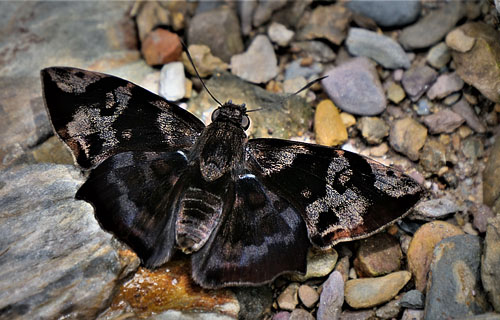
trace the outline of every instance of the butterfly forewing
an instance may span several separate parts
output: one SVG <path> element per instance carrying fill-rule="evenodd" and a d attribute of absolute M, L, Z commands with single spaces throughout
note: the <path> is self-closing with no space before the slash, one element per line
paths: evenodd
<path fill-rule="evenodd" d="M 110 75 L 73 68 L 63 67 L 51 67 L 41 71 L 44 96 L 52 124 L 56 132 L 70 148 L 80 166 L 86 169 L 93 168 L 110 156 L 124 151 L 157 151 L 164 152 L 190 148 L 203 130 L 204 124 L 190 113 L 158 96 L 130 82 Z"/>

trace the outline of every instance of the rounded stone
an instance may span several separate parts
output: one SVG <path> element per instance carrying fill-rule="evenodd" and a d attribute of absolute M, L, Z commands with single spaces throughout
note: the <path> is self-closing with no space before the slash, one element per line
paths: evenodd
<path fill-rule="evenodd" d="M 317 106 L 315 114 L 314 130 L 317 143 L 322 145 L 331 146 L 336 146 L 346 141 L 348 136 L 347 131 L 340 117 L 339 112 L 331 100 L 323 100 Z"/>
<path fill-rule="evenodd" d="M 169 101 L 176 101 L 184 97 L 186 93 L 186 80 L 184 72 L 184 67 L 182 62 L 173 62 L 166 64 L 162 67 L 160 77 L 160 85 L 159 94 Z"/>
<path fill-rule="evenodd" d="M 142 53 L 147 64 L 151 66 L 161 65 L 178 60 L 182 52 L 182 46 L 178 35 L 167 30 L 159 28 L 150 32 L 146 37 L 142 44 Z"/>
<path fill-rule="evenodd" d="M 463 53 L 471 50 L 474 45 L 476 40 L 472 37 L 467 36 L 462 29 L 457 28 L 448 33 L 445 39 L 446 45 L 452 49 Z"/>
<path fill-rule="evenodd" d="M 396 271 L 400 268 L 402 257 L 402 252 L 398 241 L 393 237 L 386 233 L 380 233 L 365 239 L 361 240 L 359 248 L 355 259 L 354 260 L 354 266 L 359 277 L 371 277 L 383 275 Z"/>
<path fill-rule="evenodd" d="M 363 137 L 368 143 L 373 144 L 380 144 L 385 137 L 389 135 L 389 127 L 384 120 L 378 117 L 361 117 L 357 124 L 358 129 L 362 131 L 361 132 Z"/>
<path fill-rule="evenodd" d="M 407 271 L 398 271 L 382 277 L 374 278 L 368 278 L 351 280 L 347 281 L 345 288 L 345 300 L 351 307 L 357 309 L 373 307 L 388 301 L 395 297 L 411 278 L 411 273 Z"/>
<path fill-rule="evenodd" d="M 390 144 L 395 150 L 404 154 L 414 161 L 418 160 L 420 149 L 424 146 L 427 136 L 427 129 L 419 123 L 411 118 L 405 118 L 395 121 L 393 124 L 390 131 L 389 140 Z"/>
<path fill-rule="evenodd" d="M 278 73 L 277 59 L 272 45 L 267 36 L 263 35 L 259 35 L 254 39 L 246 52 L 241 54 L 235 55 L 231 58 L 231 72 L 245 80 L 255 83 L 264 83 L 274 78 Z"/>
<path fill-rule="evenodd" d="M 319 298 L 319 295 L 315 289 L 307 285 L 301 285 L 298 290 L 298 294 L 301 302 L 308 308 L 312 308 L 315 305 Z"/>
<path fill-rule="evenodd" d="M 298 303 L 298 292 L 299 284 L 295 283 L 292 283 L 278 296 L 277 301 L 278 305 L 281 309 L 290 311 L 294 310 L 296 306 Z"/>
<path fill-rule="evenodd" d="M 342 275 L 338 271 L 334 271 L 328 278 L 323 285 L 323 289 L 321 293 L 320 300 L 317 313 L 317 319 L 320 320 L 338 319 L 339 316 L 342 310 L 342 306 L 344 301 L 344 281 Z"/>
<path fill-rule="evenodd" d="M 338 258 L 338 253 L 334 249 L 322 250 L 312 247 L 311 247 L 307 254 L 307 270 L 305 275 L 295 274 L 290 275 L 290 279 L 294 281 L 298 281 L 302 282 L 311 278 L 316 278 L 323 277 L 331 273 L 335 266 Z"/>
<path fill-rule="evenodd" d="M 457 235 L 463 234 L 463 231 L 459 228 L 446 222 L 437 220 L 423 225 L 418 229 L 410 243 L 407 256 L 409 269 L 414 276 L 416 289 L 422 292 L 426 291 L 427 278 L 433 251 L 437 243 L 446 238 Z"/>

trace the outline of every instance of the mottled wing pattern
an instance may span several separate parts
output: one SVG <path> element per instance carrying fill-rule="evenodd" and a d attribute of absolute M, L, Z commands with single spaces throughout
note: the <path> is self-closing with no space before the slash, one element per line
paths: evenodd
<path fill-rule="evenodd" d="M 204 287 L 211 288 L 232 285 L 258 285 L 269 281 L 281 274 L 288 271 L 298 271 L 305 272 L 307 251 L 309 244 L 306 227 L 297 209 L 293 207 L 291 203 L 265 186 L 253 174 L 242 174 L 232 185 L 232 190 L 227 195 L 234 195 L 233 200 L 226 202 L 222 219 L 217 228 L 212 234 L 204 247 L 192 255 L 193 279 Z"/>
<path fill-rule="evenodd" d="M 269 188 L 290 201 L 295 207 L 300 208 L 307 226 L 310 239 L 314 244 L 323 248 L 330 247 L 339 242 L 362 238 L 366 237 L 378 231 L 388 224 L 403 217 L 420 198 L 423 192 L 422 187 L 411 178 L 396 170 L 357 154 L 337 149 L 302 143 L 276 139 L 255 139 L 248 142 L 246 150 L 246 161 L 249 168 Z"/>
<path fill-rule="evenodd" d="M 51 67 L 41 71 L 43 91 L 47 109 L 56 132 L 71 149 L 79 165 L 86 169 L 93 168 L 110 156 L 125 151 L 172 151 L 190 148 L 204 128 L 203 123 L 190 113 L 154 94 L 125 80 L 109 75 L 68 67 Z"/>
<path fill-rule="evenodd" d="M 173 252 L 175 241 L 175 216 L 170 209 L 173 204 L 174 187 L 180 176 L 186 170 L 187 160 L 182 152 L 139 152 L 135 151 L 121 153 L 111 156 L 94 169 L 87 180 L 77 192 L 76 198 L 88 201 L 95 207 L 96 218 L 104 229 L 113 233 L 116 237 L 130 246 L 139 256 L 146 266 L 158 266 L 169 260 Z"/>

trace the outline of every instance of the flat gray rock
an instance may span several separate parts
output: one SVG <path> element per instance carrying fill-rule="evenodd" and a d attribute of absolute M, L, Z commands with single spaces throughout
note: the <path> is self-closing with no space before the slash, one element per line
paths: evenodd
<path fill-rule="evenodd" d="M 398 43 L 389 37 L 375 32 L 359 28 L 350 28 L 346 41 L 346 44 L 349 52 L 353 55 L 367 57 L 372 59 L 387 69 L 410 68 L 410 61 L 404 50 L 402 48 Z"/>
<path fill-rule="evenodd" d="M 272 79 L 277 76 L 279 69 L 278 70 L 277 59 L 273 47 L 268 37 L 264 35 L 258 35 L 252 42 L 246 52 L 231 57 L 231 72 L 243 79 L 255 83 L 264 83 Z"/>
<path fill-rule="evenodd" d="M 406 25 L 413 22 L 418 18 L 421 8 L 420 1 L 416 0 L 389 0 L 375 1 L 351 1 L 347 2 L 347 7 L 357 13 L 372 19 L 376 22 L 378 26 L 385 27 L 394 27 Z"/>
<path fill-rule="evenodd" d="M 84 179 L 78 170 L 72 166 L 62 165 L 42 164 L 13 168 L 0 172 L 0 235 L 0 314 L 1 319 L 23 319 L 94 318 L 109 303 L 118 281 L 136 268 L 140 262 L 137 257 L 128 259 L 120 257 L 118 250 L 122 247 L 112 239 L 112 235 L 102 230 L 94 218 L 92 206 L 84 201 L 75 201 L 74 196 Z"/>
<path fill-rule="evenodd" d="M 488 222 L 484 246 L 484 252 L 481 265 L 481 277 L 483 285 L 496 312 L 500 312 L 500 216 L 497 216 L 488 220 Z"/>

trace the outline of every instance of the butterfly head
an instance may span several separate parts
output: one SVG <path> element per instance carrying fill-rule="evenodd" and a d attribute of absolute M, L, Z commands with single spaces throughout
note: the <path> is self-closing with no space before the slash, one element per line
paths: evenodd
<path fill-rule="evenodd" d="M 248 129 L 250 122 L 249 118 L 247 115 L 247 110 L 245 104 L 240 105 L 234 104 L 230 100 L 225 103 L 217 108 L 212 114 L 211 118 L 212 122 L 220 121 L 224 121 L 233 123 L 239 126 L 244 130 Z"/>

